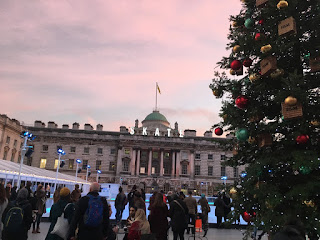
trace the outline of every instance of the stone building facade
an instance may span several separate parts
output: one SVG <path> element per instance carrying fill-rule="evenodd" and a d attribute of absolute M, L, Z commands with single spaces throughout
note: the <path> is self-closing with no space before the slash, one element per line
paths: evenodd
<path fill-rule="evenodd" d="M 26 128 L 38 137 L 32 142 L 34 149 L 30 165 L 51 170 L 55 170 L 58 165 L 57 149 L 62 148 L 67 154 L 63 157 L 66 166 L 58 170 L 75 176 L 78 167 L 82 170 L 77 177 L 86 178 L 87 166 L 91 165 L 89 181 L 96 179 L 97 170 L 101 170 L 100 182 L 106 182 L 121 183 L 130 187 L 135 184 L 145 188 L 147 192 L 157 188 L 165 190 L 192 189 L 204 190 L 210 194 L 217 185 L 224 183 L 220 176 L 228 176 L 226 183 L 232 183 L 244 169 L 225 167 L 220 164 L 226 158 L 232 156 L 232 152 L 224 152 L 212 136 L 212 132 L 208 131 L 201 137 L 196 136 L 196 130 L 179 130 L 177 122 L 172 129 L 165 116 L 158 111 L 154 111 L 142 121 L 142 125 L 136 120 L 134 126 L 128 127 L 121 126 L 119 132 L 104 131 L 102 125 L 98 124 L 95 129 L 89 124 L 84 124 L 84 129 L 80 129 L 80 124 L 74 123 L 70 126 L 65 124 L 60 128 L 53 122 L 44 123 L 36 120 L 34 126 Z M 76 159 L 82 160 L 81 164 L 77 165 Z"/>
<path fill-rule="evenodd" d="M 0 115 L 0 159 L 7 160 L 14 162 L 16 162 L 20 161 L 21 153 L 21 149 L 23 142 L 23 138 L 20 137 L 21 133 L 23 130 L 23 128 L 19 121 L 14 119 L 11 119 L 5 115 L 1 114 Z"/>

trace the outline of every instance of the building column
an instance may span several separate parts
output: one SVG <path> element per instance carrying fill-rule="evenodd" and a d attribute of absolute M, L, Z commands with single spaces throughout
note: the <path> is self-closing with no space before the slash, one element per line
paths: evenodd
<path fill-rule="evenodd" d="M 160 176 L 163 176 L 164 170 L 163 166 L 164 164 L 164 149 L 160 149 Z"/>
<path fill-rule="evenodd" d="M 118 147 L 117 163 L 116 170 L 116 175 L 119 176 L 122 168 L 122 147 Z"/>
<path fill-rule="evenodd" d="M 135 168 L 136 154 L 136 149 L 133 149 L 132 153 L 131 162 L 131 175 L 133 176 L 135 173 Z"/>
<path fill-rule="evenodd" d="M 148 167 L 148 176 L 151 176 L 152 160 L 152 150 L 150 147 L 149 152 Z"/>
<path fill-rule="evenodd" d="M 172 165 L 171 174 L 171 178 L 174 178 L 175 174 L 175 165 L 176 157 L 175 159 L 176 152 L 174 151 L 172 151 L 172 159 L 171 157 L 172 161 Z"/>
<path fill-rule="evenodd" d="M 139 176 L 140 174 L 140 163 L 141 151 L 142 150 L 138 149 L 137 157 L 136 172 L 136 176 Z"/>
<path fill-rule="evenodd" d="M 194 151 L 190 151 L 189 155 L 190 165 L 190 175 L 191 179 L 194 179 L 195 173 L 194 175 L 195 163 Z"/>
<path fill-rule="evenodd" d="M 180 166 L 181 158 L 181 154 L 180 150 L 177 151 L 176 166 L 176 177 L 180 177 Z"/>

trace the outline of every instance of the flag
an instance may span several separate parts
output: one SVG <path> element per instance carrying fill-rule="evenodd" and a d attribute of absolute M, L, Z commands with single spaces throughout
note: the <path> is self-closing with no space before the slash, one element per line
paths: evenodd
<path fill-rule="evenodd" d="M 157 83 L 157 89 L 159 93 L 160 95 L 161 93 L 160 89 Z"/>

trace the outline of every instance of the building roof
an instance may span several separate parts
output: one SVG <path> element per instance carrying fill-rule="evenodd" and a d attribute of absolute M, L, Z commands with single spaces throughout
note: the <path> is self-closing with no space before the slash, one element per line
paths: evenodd
<path fill-rule="evenodd" d="M 154 110 L 153 112 L 148 115 L 147 116 L 143 121 L 143 122 L 146 121 L 161 121 L 165 122 L 169 123 L 168 122 L 165 116 L 158 111 Z"/>

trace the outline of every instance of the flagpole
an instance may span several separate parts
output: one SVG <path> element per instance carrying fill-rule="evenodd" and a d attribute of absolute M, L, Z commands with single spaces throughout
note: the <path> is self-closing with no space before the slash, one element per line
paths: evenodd
<path fill-rule="evenodd" d="M 156 83 L 156 105 L 155 109 L 157 112 L 157 90 L 158 92 L 157 87 L 157 81 Z"/>

